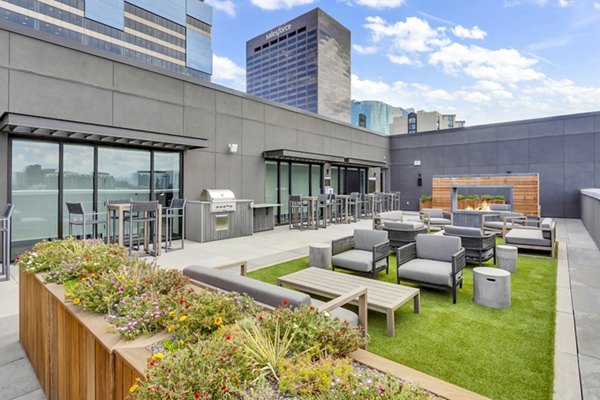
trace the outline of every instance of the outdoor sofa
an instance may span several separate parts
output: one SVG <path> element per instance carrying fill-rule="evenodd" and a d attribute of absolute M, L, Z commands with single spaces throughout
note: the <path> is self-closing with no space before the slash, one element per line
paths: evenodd
<path fill-rule="evenodd" d="M 546 251 L 550 251 L 552 259 L 555 256 L 556 224 L 554 220 L 550 218 L 538 219 L 534 226 L 531 226 L 531 219 L 527 220 L 528 225 L 511 229 L 504 237 L 506 244 L 520 248 Z M 522 221 L 525 222 L 523 217 Z"/>
<path fill-rule="evenodd" d="M 332 270 L 338 268 L 370 274 L 372 278 L 376 278 L 378 272 L 385 270 L 387 275 L 389 271 L 389 257 L 390 245 L 387 232 L 378 230 L 362 229 L 355 229 L 353 236 L 346 237 L 332 241 Z"/>
<path fill-rule="evenodd" d="M 366 305 L 367 288 L 360 288 L 330 301 L 326 303 L 312 298 L 307 294 L 274 285 L 250 278 L 246 276 L 247 264 L 244 262 L 225 265 L 215 268 L 199 265 L 192 265 L 184 268 L 183 274 L 189 277 L 192 284 L 211 290 L 220 290 L 228 292 L 234 292 L 247 295 L 266 308 L 272 309 L 285 305 L 295 309 L 304 305 L 313 306 L 321 311 L 326 312 L 339 319 L 355 326 L 362 325 L 367 330 L 367 310 Z M 359 307 L 359 315 L 340 306 L 358 299 Z M 239 273 L 231 269 L 239 265 L 240 269 Z"/>
<path fill-rule="evenodd" d="M 382 229 L 387 232 L 390 243 L 390 247 L 394 249 L 416 241 L 417 235 L 427 233 L 428 229 L 423 223 L 416 221 L 408 221 L 406 222 L 384 222 Z"/>
<path fill-rule="evenodd" d="M 462 287 L 463 275 L 462 271 L 466 264 L 465 257 L 465 249 L 461 247 L 461 239 L 457 237 L 438 235 L 419 234 L 415 243 L 411 243 L 397 249 L 397 283 L 406 282 L 441 290 L 451 291 L 454 305 L 456 301 L 456 286 Z"/>
<path fill-rule="evenodd" d="M 449 225 L 444 227 L 444 235 L 449 236 L 455 236 L 460 238 L 462 247 L 465 249 L 465 255 L 466 261 L 472 261 L 477 262 L 481 266 L 483 262 L 493 258 L 494 260 L 494 264 L 496 264 L 496 237 L 494 233 L 484 234 L 482 230 L 478 228 Z"/>

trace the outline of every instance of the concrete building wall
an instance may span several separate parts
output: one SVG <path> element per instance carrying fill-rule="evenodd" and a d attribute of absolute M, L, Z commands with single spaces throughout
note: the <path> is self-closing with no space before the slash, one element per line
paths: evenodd
<path fill-rule="evenodd" d="M 65 41 L 58 45 L 18 33 L 0 30 L 0 115 L 6 111 L 67 120 L 140 130 L 146 130 L 174 135 L 208 138 L 208 148 L 184 152 L 184 188 L 187 199 L 198 199 L 202 188 L 231 188 L 238 197 L 264 201 L 265 167 L 262 152 L 266 150 L 289 149 L 377 161 L 381 162 L 389 158 L 388 138 L 374 133 L 301 111 L 269 102 L 209 83 L 197 83 L 187 78 L 157 71 L 142 64 L 95 54 L 90 50 L 74 47 Z M 6 134 L 0 133 L 0 165 L 7 166 L 6 151 Z M 7 180 L 6 173 L 0 173 L 0 201 L 6 200 Z M 236 154 L 229 154 L 228 143 L 236 143 L 240 148 Z"/>
<path fill-rule="evenodd" d="M 598 187 L 600 183 L 600 112 L 519 121 L 411 135 L 395 135 L 390 138 L 390 161 L 391 189 L 403 192 L 403 209 L 418 209 L 418 200 L 421 194 L 431 194 L 432 175 L 514 173 L 536 172 L 540 174 L 541 215 L 557 217 L 580 217 L 579 189 L 587 187 Z M 423 180 L 422 188 L 416 185 L 420 173 Z M 415 160 L 420 160 L 420 166 L 413 165 Z"/>
<path fill-rule="evenodd" d="M 581 201 L 581 220 L 598 247 L 600 248 L 600 189 L 585 189 L 581 191 L 580 199 Z"/>

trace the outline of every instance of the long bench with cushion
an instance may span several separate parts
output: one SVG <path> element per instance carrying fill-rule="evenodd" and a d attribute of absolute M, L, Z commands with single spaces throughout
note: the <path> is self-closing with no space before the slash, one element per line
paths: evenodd
<path fill-rule="evenodd" d="M 346 237 L 332 241 L 332 270 L 338 268 L 371 274 L 374 279 L 380 271 L 386 270 L 386 275 L 389 271 L 389 244 L 387 232 L 378 230 L 360 229 L 355 229 L 353 236 Z"/>
<path fill-rule="evenodd" d="M 550 218 L 545 218 L 540 220 L 537 226 L 525 226 L 518 228 L 514 228 L 507 233 L 504 238 L 506 244 L 520 248 L 537 250 L 550 251 L 553 259 L 555 255 L 556 225 L 554 221 Z"/>
<path fill-rule="evenodd" d="M 417 235 L 427 233 L 427 227 L 422 223 L 417 221 L 397 222 L 384 221 L 382 229 L 388 233 L 388 238 L 390 242 L 390 248 L 396 248 L 401 247 L 409 243 L 415 242 Z"/>
<path fill-rule="evenodd" d="M 432 226 L 437 227 L 441 227 L 452 224 L 452 214 L 446 212 L 442 209 L 432 208 L 424 208 L 420 210 L 420 217 L 423 222 L 427 227 L 429 232 Z"/>
<path fill-rule="evenodd" d="M 413 283 L 422 286 L 451 291 L 453 296 L 453 303 L 456 303 L 456 286 L 462 287 L 463 277 L 462 271 L 465 266 L 465 249 L 461 247 L 461 241 L 459 237 L 421 234 L 417 236 L 416 242 L 404 246 L 397 249 L 397 283 L 404 282 Z"/>
<path fill-rule="evenodd" d="M 478 228 L 457 226 L 450 225 L 444 227 L 444 235 L 449 236 L 456 236 L 460 238 L 462 246 L 465 250 L 465 256 L 467 261 L 475 261 L 481 266 L 483 262 L 493 258 L 495 265 L 496 261 L 496 238 L 494 233 L 483 234 L 482 230 Z"/>
<path fill-rule="evenodd" d="M 183 274 L 189 277 L 193 284 L 209 289 L 246 294 L 265 307 L 273 309 L 283 305 L 285 300 L 289 307 L 296 308 L 306 305 L 315 307 L 355 326 L 360 325 L 367 328 L 366 288 L 361 288 L 326 303 L 313 299 L 307 294 L 260 281 L 245 276 L 246 264 L 240 263 L 241 269 L 240 273 L 229 268 L 239 265 L 237 264 L 225 265 L 217 268 L 213 268 L 199 265 L 192 265 L 184 268 Z M 340 306 L 359 298 L 359 315 Z"/>
<path fill-rule="evenodd" d="M 377 229 L 381 230 L 385 222 L 403 222 L 404 219 L 403 212 L 399 210 L 389 211 L 376 214 L 373 218 L 373 229 Z"/>

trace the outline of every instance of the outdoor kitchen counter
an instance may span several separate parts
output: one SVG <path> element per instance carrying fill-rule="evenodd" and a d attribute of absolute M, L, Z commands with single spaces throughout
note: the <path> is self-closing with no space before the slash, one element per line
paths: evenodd
<path fill-rule="evenodd" d="M 270 203 L 255 203 L 252 205 L 253 211 L 253 215 L 254 219 L 253 226 L 253 230 L 255 233 L 274 229 L 274 225 L 275 207 L 280 207 L 282 204 Z"/>
<path fill-rule="evenodd" d="M 253 200 L 247 199 L 235 199 L 236 206 L 234 211 L 223 211 L 211 212 L 211 201 L 188 201 L 186 207 L 186 239 L 197 242 L 206 242 L 243 236 L 248 236 L 253 234 Z"/>

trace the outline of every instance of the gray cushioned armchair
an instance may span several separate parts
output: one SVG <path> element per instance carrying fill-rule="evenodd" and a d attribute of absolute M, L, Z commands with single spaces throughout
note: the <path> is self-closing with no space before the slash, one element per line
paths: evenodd
<path fill-rule="evenodd" d="M 390 248 L 387 232 L 378 230 L 360 229 L 355 229 L 353 236 L 346 237 L 332 241 L 332 270 L 338 268 L 361 272 L 370 274 L 374 279 L 380 271 L 386 270 L 386 275 L 389 271 L 389 265 L 388 261 Z"/>
<path fill-rule="evenodd" d="M 403 281 L 419 285 L 453 292 L 453 303 L 456 303 L 456 286 L 462 287 L 463 277 L 462 271 L 465 266 L 465 249 L 461 247 L 461 241 L 459 237 L 421 234 L 417 236 L 415 243 L 411 243 L 397 249 L 397 284 Z"/>
<path fill-rule="evenodd" d="M 383 223 L 383 230 L 387 232 L 391 248 L 397 248 L 416 241 L 417 235 L 427 233 L 427 227 L 422 223 L 417 221 L 399 222 L 386 222 Z"/>
<path fill-rule="evenodd" d="M 437 227 L 441 227 L 452 224 L 452 214 L 444 211 L 443 209 L 433 208 L 424 208 L 420 210 L 420 217 L 422 221 L 427 227 L 429 232 L 432 226 Z"/>
<path fill-rule="evenodd" d="M 496 264 L 496 236 L 494 233 L 484 234 L 481 229 L 477 228 L 457 226 L 450 225 L 444 227 L 444 235 L 449 236 L 455 236 L 460 238 L 462 246 L 465 250 L 465 257 L 467 261 L 475 261 L 481 266 L 483 262 L 493 258 L 494 260 L 494 264 Z"/>

